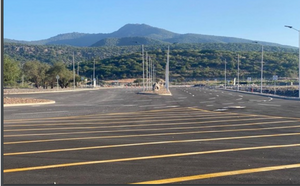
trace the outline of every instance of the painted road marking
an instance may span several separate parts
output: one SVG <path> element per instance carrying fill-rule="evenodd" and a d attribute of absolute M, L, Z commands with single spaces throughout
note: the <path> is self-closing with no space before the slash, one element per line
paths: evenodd
<path fill-rule="evenodd" d="M 139 118 L 133 117 L 110 118 L 95 118 L 97 119 L 91 118 L 93 119 L 76 120 L 75 124 L 74 121 L 67 120 L 59 121 L 52 121 L 54 122 L 47 121 L 47 123 L 39 124 L 28 124 L 30 123 L 24 124 L 11 124 L 3 126 L 6 128 L 13 127 L 27 126 L 25 127 L 32 126 L 45 126 L 66 125 L 71 125 L 90 124 L 94 124 L 96 125 L 103 124 L 120 123 L 124 123 L 141 122 L 154 121 L 152 120 L 145 120 L 148 119 L 156 119 L 172 117 L 172 119 L 180 118 L 191 118 L 198 119 L 213 118 L 213 116 L 220 117 L 213 113 L 209 113 L 205 112 L 207 113 L 202 113 L 200 114 L 196 113 L 182 114 L 179 113 L 175 115 L 165 115 L 163 116 L 149 115 L 149 117 L 141 116 Z M 228 116 L 232 117 L 234 116 L 239 117 L 237 113 L 227 113 L 222 116 L 224 117 Z M 93 123 L 88 123 L 86 122 L 90 122 L 93 121 Z M 197 114 L 195 115 L 190 115 L 192 114 Z M 116 122 L 118 121 L 123 121 L 121 122 Z M 99 122 L 97 123 L 95 124 L 95 122 Z"/>
<path fill-rule="evenodd" d="M 271 171 L 289 169 L 296 168 L 300 168 L 300 163 L 296 164 L 282 165 L 276 166 L 262 167 L 258 168 L 246 169 L 241 170 L 229 171 L 213 173 L 204 174 L 189 176 L 173 178 L 164 179 L 158 180 L 148 181 L 133 183 L 131 184 L 166 184 L 180 182 L 196 180 L 212 178 L 220 177 L 237 175 L 254 173 Z"/>
<path fill-rule="evenodd" d="M 156 105 L 142 105 L 138 107 L 150 107 L 161 106 L 165 106 L 167 104 L 160 104 Z"/>
<path fill-rule="evenodd" d="M 182 111 L 184 109 L 180 108 L 170 108 L 168 109 L 150 110 L 135 112 L 130 112 L 112 113 L 104 113 L 96 114 L 75 116 L 59 117 L 40 118 L 28 119 L 20 119 L 4 120 L 5 123 L 11 122 L 15 122 L 34 121 L 45 120 L 50 119 L 48 120 L 63 119 L 70 119 L 85 118 L 101 116 L 110 116 L 127 115 L 139 115 L 145 113 L 161 112 L 166 111 L 173 111 L 171 112 L 178 110 L 178 111 Z"/>
<path fill-rule="evenodd" d="M 157 116 L 157 114 L 147 114 L 139 115 L 139 118 L 143 119 L 146 118 L 157 118 L 176 117 L 191 117 L 192 114 L 196 115 L 193 117 L 201 116 L 205 116 L 209 115 L 207 112 L 203 112 L 193 111 L 192 112 L 182 113 L 183 112 L 178 113 L 174 112 L 175 113 L 166 113 L 165 112 L 163 116 Z M 24 123 L 24 121 L 22 122 L 21 121 L 17 122 L 7 122 L 10 124 L 5 126 L 5 127 L 22 126 L 31 126 L 36 125 L 34 126 L 43 125 L 54 125 L 58 122 L 63 123 L 69 123 L 73 120 L 71 119 L 65 119 L 61 120 L 55 120 L 51 121 L 43 120 L 29 121 L 25 121 L 28 123 L 24 124 L 16 124 L 18 123 Z M 113 116 L 115 117 L 108 116 L 108 118 L 105 118 L 97 116 L 98 117 L 81 118 L 77 119 L 76 122 L 97 121 L 117 121 L 119 120 L 124 121 L 124 119 L 137 119 L 136 116 L 124 115 L 126 116 Z M 223 115 L 238 115 L 238 113 L 223 113 Z M 28 124 L 31 123 L 45 123 L 43 122 L 48 123 L 50 124 Z M 215 113 L 210 113 L 210 115 L 216 115 Z M 217 114 L 221 115 L 220 113 Z"/>
<path fill-rule="evenodd" d="M 271 104 L 264 104 L 258 103 L 258 105 L 266 106 L 277 107 L 281 107 L 281 105 Z"/>
<path fill-rule="evenodd" d="M 46 112 L 37 112 L 27 113 L 29 112 L 25 113 L 16 113 L 12 115 L 21 115 L 36 114 L 53 114 L 57 113 L 70 112 L 68 111 L 50 111 Z"/>
<path fill-rule="evenodd" d="M 257 115 L 248 114 L 240 113 L 235 113 L 237 114 L 242 116 L 242 115 L 246 116 L 261 117 L 267 117 L 272 118 L 275 116 L 266 115 L 261 115 L 263 114 Z M 219 112 L 209 111 L 211 110 L 206 110 L 195 107 L 186 107 L 192 110 L 197 110 L 203 112 L 212 113 L 216 113 L 216 114 Z M 300 121 L 300 118 L 294 117 L 288 117 L 276 116 L 278 118 L 292 119 L 296 119 L 294 120 Z M 218 113 L 221 114 L 227 114 L 225 113 Z M 243 102 L 238 102 L 241 103 L 245 103 Z"/>
<path fill-rule="evenodd" d="M 201 101 L 203 102 L 198 102 L 201 103 L 212 103 L 216 101 Z"/>
<path fill-rule="evenodd" d="M 188 127 L 181 127 L 163 128 L 157 128 L 151 129 L 153 128 L 147 129 L 131 129 L 119 130 L 101 131 L 88 131 L 72 132 L 54 133 L 47 133 L 29 134 L 20 134 L 6 135 L 2 136 L 5 138 L 10 137 L 17 137 L 36 136 L 45 136 L 49 135 L 53 136 L 55 135 L 82 134 L 102 133 L 118 132 L 139 131 L 165 130 L 169 130 L 186 129 L 205 128 L 217 128 L 230 127 L 249 126 L 257 125 L 276 124 L 280 123 L 281 125 L 282 121 L 271 121 L 269 122 L 261 122 L 255 123 L 237 124 L 218 125 L 210 126 L 212 125 L 206 126 Z M 286 120 L 285 123 L 287 122 Z M 293 122 L 295 121 L 290 121 Z"/>
<path fill-rule="evenodd" d="M 267 146 L 247 147 L 240 148 L 226 149 L 216 150 L 206 151 L 190 152 L 186 153 L 166 154 L 160 155 L 146 156 L 127 158 L 114 159 L 106 160 L 91 161 L 79 162 L 68 163 L 60 164 L 56 164 L 40 166 L 31 167 L 17 168 L 7 169 L 3 170 L 3 173 L 19 172 L 24 171 L 28 171 L 46 169 L 54 168 L 67 167 L 73 166 L 88 165 L 107 163 L 120 162 L 129 161 L 146 160 L 151 159 L 166 158 L 175 157 L 188 156 L 206 154 L 218 153 L 233 152 L 240 151 L 265 149 L 280 148 L 296 147 L 300 146 L 300 144 L 289 144 L 287 145 L 273 145 Z M 296 164 L 299 165 L 300 167 L 300 164 Z"/>
<path fill-rule="evenodd" d="M 102 136 L 90 137 L 70 138 L 47 139 L 41 140 L 37 140 L 19 141 L 5 142 L 2 144 L 7 145 L 15 144 L 34 143 L 46 142 L 61 141 L 82 140 L 98 139 L 113 138 L 121 138 L 138 137 L 155 136 L 174 135 L 191 134 L 210 133 L 216 133 L 229 132 L 248 131 L 254 131 L 279 129 L 296 128 L 300 128 L 300 126 L 283 126 L 281 127 L 273 127 L 263 128 L 243 129 L 221 130 L 203 131 L 191 131 L 187 132 L 169 133 L 159 133 L 145 134 L 131 135 L 127 135 L 107 136 Z"/>
<path fill-rule="evenodd" d="M 222 103 L 222 105 L 230 105 L 235 103 L 232 102 L 230 103 Z"/>
<path fill-rule="evenodd" d="M 221 120 L 203 121 L 199 121 L 184 123 L 163 123 L 155 124 L 157 123 L 151 124 L 146 124 L 126 125 L 120 125 L 106 126 L 108 125 L 102 126 L 82 127 L 69 127 L 49 128 L 40 128 L 20 129 L 7 129 L 2 130 L 5 132 L 22 131 L 34 131 L 53 130 L 64 130 L 87 129 L 106 128 L 120 128 L 127 127 L 146 126 L 154 126 L 158 125 L 160 126 L 167 125 L 196 124 L 207 123 L 224 122 L 233 121 L 237 121 L 237 119 L 232 119 L 228 120 Z M 158 120 L 145 120 L 143 121 L 137 121 L 117 122 L 106 122 L 105 124 L 131 123 L 135 123 L 156 121 Z M 238 121 L 247 121 L 251 120 L 268 119 L 275 119 L 273 118 L 253 118 L 239 119 L 242 117 L 249 117 L 247 116 L 239 116 Z M 172 119 L 162 120 L 165 121 L 184 121 L 193 120 L 193 118 L 188 118 L 186 119 Z M 226 117 L 232 118 L 232 116 L 221 116 L 219 117 L 215 117 L 201 118 L 204 119 L 211 119 L 228 118 Z M 86 123 L 82 123 L 86 125 L 88 124 Z"/>
<path fill-rule="evenodd" d="M 111 148 L 123 147 L 136 146 L 155 145 L 160 144 L 181 143 L 200 142 L 212 141 L 231 140 L 242 139 L 261 138 L 272 137 L 291 136 L 300 135 L 300 133 L 284 133 L 282 134 L 261 135 L 245 136 L 232 137 L 214 138 L 199 139 L 183 140 L 163 141 L 152 142 L 138 143 L 127 144 L 109 145 L 100 146 L 82 147 L 73 148 L 59 149 L 42 150 L 38 151 L 33 151 L 17 152 L 5 153 L 2 155 L 7 156 L 19 155 L 32 154 L 46 153 L 61 152 L 71 151 L 86 150 L 96 149 Z"/>

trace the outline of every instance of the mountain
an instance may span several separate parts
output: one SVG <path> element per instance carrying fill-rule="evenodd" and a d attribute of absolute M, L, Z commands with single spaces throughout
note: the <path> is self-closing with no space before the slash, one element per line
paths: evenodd
<path fill-rule="evenodd" d="M 163 40 L 175 37 L 179 35 L 181 35 L 163 29 L 154 27 L 144 24 L 127 24 L 119 29 L 118 31 L 111 33 L 111 37 L 115 37 L 119 38 L 124 37 L 136 37 L 134 36 L 146 37 L 154 39 Z"/>
<path fill-rule="evenodd" d="M 21 43 L 25 44 L 44 45 L 66 45 L 82 47 L 95 46 L 93 47 L 102 46 L 117 46 L 134 45 L 134 42 L 130 42 L 129 39 L 137 40 L 137 39 L 142 41 L 141 44 L 148 44 L 173 43 L 251 43 L 254 41 L 245 39 L 239 38 L 219 36 L 196 34 L 180 34 L 176 33 L 163 29 L 155 27 L 150 26 L 145 24 L 126 24 L 118 30 L 114 32 L 105 34 L 103 33 L 94 34 L 80 33 L 75 32 L 71 33 L 61 34 L 47 39 L 35 41 L 20 41 L 8 39 L 4 39 L 4 42 Z M 285 47 L 290 47 L 274 43 L 264 42 L 260 42 L 265 45 Z"/>
<path fill-rule="evenodd" d="M 153 39 L 146 37 L 123 37 L 121 38 L 106 38 L 99 41 L 92 45 L 91 45 L 92 47 L 109 46 L 120 46 L 137 45 L 142 45 L 140 44 L 149 45 L 159 45 L 168 44 L 168 42 L 164 42 L 160 40 Z"/>

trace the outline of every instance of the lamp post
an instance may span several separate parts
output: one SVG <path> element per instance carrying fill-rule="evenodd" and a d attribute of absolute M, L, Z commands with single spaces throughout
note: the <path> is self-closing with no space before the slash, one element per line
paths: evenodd
<path fill-rule="evenodd" d="M 289 26 L 285 25 L 285 27 L 295 30 L 299 33 L 299 54 L 298 61 L 299 59 L 299 64 L 298 71 L 299 69 L 298 76 L 299 76 L 298 79 L 298 96 L 300 99 L 300 30 L 296 29 L 291 26 Z"/>
<path fill-rule="evenodd" d="M 239 91 L 239 83 L 240 85 L 239 78 L 239 69 L 240 71 L 239 64 L 239 53 L 238 56 L 238 82 L 237 91 Z"/>
<path fill-rule="evenodd" d="M 226 65 L 227 63 L 225 58 L 225 80 L 224 84 L 225 82 L 224 87 L 226 89 L 227 78 L 226 77 L 226 70 L 227 72 L 226 68 Z"/>
<path fill-rule="evenodd" d="M 74 57 L 74 51 L 73 53 L 73 89 L 75 89 L 75 70 Z"/>
<path fill-rule="evenodd" d="M 260 44 L 262 49 L 261 64 L 261 79 L 260 92 L 262 95 L 262 91 L 263 77 L 263 55 L 264 51 L 263 46 L 264 45 Z M 258 44 L 260 43 L 257 42 L 253 42 Z"/>
<path fill-rule="evenodd" d="M 144 67 L 145 69 L 144 64 L 144 45 L 142 45 L 142 56 L 143 70 L 143 91 L 145 91 L 145 84 L 144 77 L 145 79 Z"/>

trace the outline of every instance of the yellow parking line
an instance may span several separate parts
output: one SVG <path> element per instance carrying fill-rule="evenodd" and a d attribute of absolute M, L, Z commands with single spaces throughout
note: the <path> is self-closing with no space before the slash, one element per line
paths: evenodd
<path fill-rule="evenodd" d="M 246 114 L 244 113 L 236 113 L 236 114 L 248 116 L 255 116 L 266 117 L 275 118 L 280 117 L 278 118 L 292 119 L 300 121 L 300 118 L 294 117 L 287 117 L 283 116 L 285 117 L 279 116 L 281 117 L 277 116 L 261 115 Z M 187 107 L 190 109 L 195 111 L 196 110 L 203 112 L 216 113 L 214 114 L 220 113 L 220 112 L 205 110 L 197 108 L 191 107 Z"/>
<path fill-rule="evenodd" d="M 180 182 L 196 180 L 220 177 L 237 175 L 254 173 L 272 171 L 279 170 L 296 168 L 300 168 L 300 163 L 296 164 L 282 165 L 277 166 L 273 166 L 256 168 L 239 170 L 231 171 L 220 172 L 214 173 L 202 174 L 190 176 L 181 177 L 164 179 L 149 181 L 148 181 L 133 183 L 131 184 L 167 184 Z"/>
<path fill-rule="evenodd" d="M 21 141 L 5 142 L 3 143 L 4 145 L 15 144 L 34 143 L 43 142 L 65 141 L 78 140 L 86 140 L 95 139 L 114 138 L 121 138 L 136 137 L 155 136 L 174 135 L 190 134 L 209 133 L 213 133 L 230 132 L 247 131 L 266 130 L 278 129 L 295 128 L 300 128 L 300 126 L 284 126 L 280 127 L 273 127 L 263 128 L 245 129 L 241 129 L 227 130 L 207 131 L 193 131 L 189 132 L 169 133 L 159 133 L 131 135 L 127 135 L 107 136 L 101 136 L 91 137 L 71 138 L 67 138 L 53 139 L 37 140 Z"/>
<path fill-rule="evenodd" d="M 18 119 L 4 120 L 4 123 L 9 122 L 14 122 L 18 121 L 22 122 L 27 121 L 43 120 L 50 119 L 48 120 L 57 119 L 63 119 L 80 118 L 94 116 L 109 116 L 122 115 L 126 115 L 130 114 L 130 115 L 134 114 L 149 113 L 165 111 L 170 111 L 179 109 L 183 109 L 181 108 L 165 108 L 167 109 L 153 110 L 144 111 L 130 112 L 112 113 L 107 113 L 95 114 L 75 116 L 71 116 L 55 117 L 43 118 L 25 119 Z"/>
<path fill-rule="evenodd" d="M 166 123 L 152 124 L 154 123 L 147 124 L 123 125 L 101 126 L 81 127 L 66 127 L 46 128 L 40 128 L 20 129 L 5 129 L 2 131 L 7 132 L 26 131 L 42 131 L 47 130 L 67 130 L 86 129 L 106 128 L 119 128 L 128 127 L 147 126 L 157 126 L 172 125 L 191 124 L 211 123 L 225 122 L 238 121 L 260 120 L 265 119 L 263 120 L 272 119 L 274 118 L 247 118 L 245 119 L 239 119 L 221 120 L 201 121 L 190 122 L 186 123 Z M 124 121 L 120 122 L 108 122 L 104 124 L 113 124 L 130 123 L 134 123 L 136 122 L 128 121 Z M 164 122 L 169 121 L 182 121 L 193 120 L 193 118 L 188 118 L 190 119 L 177 119 L 163 120 Z M 225 118 L 224 116 L 220 116 L 222 117 L 217 117 L 209 118 L 207 119 L 212 119 Z M 154 121 L 158 121 L 156 120 L 146 120 L 149 122 Z M 290 121 L 286 121 L 289 122 L 297 122 L 292 120 Z M 135 121 L 138 123 L 143 123 L 140 121 Z M 84 123 L 86 125 L 91 123 Z M 229 117 L 232 118 L 232 116 Z M 94 125 L 96 124 L 91 124 Z"/>
<path fill-rule="evenodd" d="M 5 128 L 18 127 L 27 126 L 25 127 L 34 126 L 41 126 L 68 125 L 77 125 L 88 124 L 85 122 L 89 122 L 94 121 L 94 122 L 90 124 L 98 124 L 117 123 L 125 123 L 142 122 L 153 121 L 157 121 L 157 119 L 161 119 L 158 121 L 170 121 L 170 119 L 165 119 L 169 117 L 167 116 L 164 116 L 160 117 L 149 117 L 129 118 L 107 118 L 101 119 L 103 118 L 95 119 L 91 119 L 71 121 L 70 120 L 60 121 L 53 121 L 48 123 L 38 124 L 24 124 L 8 125 L 4 126 Z M 176 120 L 176 117 L 181 119 L 177 119 L 178 120 L 186 120 L 181 118 L 187 118 L 185 119 L 188 120 L 188 118 L 197 119 L 214 118 L 215 114 L 206 114 L 204 115 L 200 115 L 194 116 L 190 115 L 188 116 L 184 116 L 180 115 L 172 116 L 171 120 Z M 215 118 L 234 117 L 241 117 L 241 116 L 231 115 L 225 116 L 218 116 Z M 250 117 L 248 116 L 242 116 L 244 117 Z M 155 119 L 156 120 L 151 120 L 151 119 Z M 122 121 L 123 122 L 118 122 L 118 121 Z M 278 119 L 280 118 L 279 116 Z"/>
<path fill-rule="evenodd" d="M 60 122 L 61 123 L 69 123 L 73 121 L 79 122 L 90 121 L 107 121 L 112 120 L 110 121 L 127 120 L 134 119 L 153 118 L 164 118 L 175 117 L 179 117 L 206 116 L 213 115 L 211 116 L 216 116 L 216 114 L 210 113 L 205 113 L 194 112 L 190 113 L 180 113 L 164 114 L 163 116 L 155 114 L 140 115 L 136 116 L 137 115 L 127 116 L 114 116 L 102 117 L 104 116 L 99 117 L 79 118 L 75 120 L 73 117 L 73 119 L 69 119 L 51 120 L 43 120 L 41 117 L 41 120 L 29 121 L 9 122 L 3 124 L 8 124 L 10 125 L 5 125 L 5 127 L 26 126 L 24 124 L 25 122 L 28 125 L 42 125 L 56 123 Z M 228 113 L 230 114 L 225 114 L 228 115 L 237 116 L 237 114 L 235 113 Z"/>
<path fill-rule="evenodd" d="M 152 142 L 138 143 L 127 144 L 109 145 L 100 146 L 82 147 L 74 148 L 56 149 L 33 151 L 17 152 L 5 153 L 2 155 L 7 156 L 21 155 L 30 154 L 48 153 L 59 152 L 73 151 L 86 150 L 97 149 L 110 148 L 125 147 L 134 146 L 155 145 L 161 144 L 180 143 L 201 142 L 211 141 L 230 140 L 242 139 L 259 138 L 273 137 L 290 136 L 300 135 L 300 133 L 284 133 L 282 134 L 261 135 L 245 136 L 233 137 L 213 138 L 199 139 L 183 140 L 163 141 Z"/>
<path fill-rule="evenodd" d="M 238 124 L 218 125 L 210 126 L 206 126 L 186 127 L 182 127 L 162 128 L 155 128 L 131 129 L 119 130 L 99 131 L 87 131 L 73 132 L 53 133 L 47 133 L 27 134 L 4 135 L 3 138 L 12 137 L 17 137 L 36 136 L 45 136 L 49 135 L 53 136 L 56 135 L 83 134 L 102 133 L 119 132 L 138 131 L 150 131 L 169 130 L 187 129 L 191 129 L 210 128 L 217 128 L 230 127 L 249 126 L 256 125 L 275 124 L 281 124 L 282 122 L 283 121 L 272 121 L 268 122 L 260 122 L 254 123 Z M 192 123 L 178 123 L 176 124 L 183 125 L 190 124 Z M 285 123 L 289 123 L 294 122 L 296 121 L 284 121 Z M 169 124 L 172 125 L 177 125 L 175 124 Z M 109 128 L 107 127 L 102 127 L 105 128 Z"/>
<path fill-rule="evenodd" d="M 105 160 L 92 161 L 78 162 L 68 163 L 39 166 L 31 167 L 18 168 L 6 169 L 2 171 L 5 173 L 17 172 L 26 171 L 30 171 L 37 170 L 54 168 L 67 167 L 73 166 L 90 165 L 96 164 L 111 163 L 116 162 L 133 161 L 142 160 L 155 159 L 162 158 L 179 157 L 184 156 L 199 155 L 204 154 L 221 153 L 238 151 L 253 150 L 265 149 L 278 148 L 284 148 L 300 146 L 300 144 L 291 144 L 287 145 L 280 145 L 262 146 L 252 147 L 236 148 L 230 149 L 214 150 L 208 151 L 192 152 L 186 153 L 168 154 L 149 156 L 136 157 L 128 158 L 115 159 Z"/>

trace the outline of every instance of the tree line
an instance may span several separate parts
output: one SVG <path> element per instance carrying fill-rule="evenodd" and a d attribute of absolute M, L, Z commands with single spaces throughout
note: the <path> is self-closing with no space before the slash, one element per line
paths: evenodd
<path fill-rule="evenodd" d="M 227 77 L 232 78 L 237 76 L 237 72 L 238 60 L 237 55 L 242 56 L 239 61 L 241 79 L 247 79 L 247 77 L 260 78 L 261 58 L 261 53 L 259 50 L 255 51 L 238 51 L 198 49 L 189 48 L 183 49 L 171 46 L 170 55 L 170 78 L 180 81 L 186 79 L 224 78 L 225 59 L 227 63 Z M 69 86 L 73 81 L 72 71 L 73 66 L 71 62 L 71 55 L 66 55 L 69 62 L 66 62 L 55 57 L 51 63 L 45 60 L 31 59 L 25 59 L 21 60 L 15 55 L 6 55 L 4 57 L 4 85 L 11 85 L 20 81 L 23 74 L 25 80 L 34 83 L 36 87 L 53 88 L 56 83 L 56 75 L 60 75 L 59 86 L 63 88 Z M 105 58 L 100 58 L 93 53 L 94 57 L 82 58 L 81 52 L 75 51 L 76 82 L 80 81 L 82 77 L 89 78 L 93 75 L 94 62 L 95 60 L 95 72 L 97 79 L 104 80 L 131 78 L 141 78 L 143 69 L 141 51 L 139 50 L 135 52 L 131 52 Z M 274 52 L 266 50 L 264 53 L 264 78 L 271 78 L 274 74 L 280 77 L 293 78 L 297 78 L 298 70 L 298 52 Z M 144 46 L 155 65 L 155 73 L 158 78 L 164 78 L 164 74 L 166 61 L 166 48 Z M 69 54 L 72 48 L 69 48 Z"/>
<path fill-rule="evenodd" d="M 35 60 L 36 61 L 28 61 L 22 64 L 19 62 L 4 54 L 3 77 L 3 82 L 4 86 L 15 86 L 19 82 L 23 81 L 27 82 L 31 82 L 36 88 L 53 88 L 56 86 L 57 82 L 56 76 L 59 76 L 58 85 L 62 88 L 67 88 L 73 80 L 73 75 L 72 71 L 68 69 L 66 65 L 62 62 L 56 62 L 52 65 Z M 79 81 L 81 77 L 77 76 L 75 77 L 75 81 Z"/>

